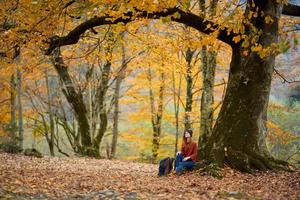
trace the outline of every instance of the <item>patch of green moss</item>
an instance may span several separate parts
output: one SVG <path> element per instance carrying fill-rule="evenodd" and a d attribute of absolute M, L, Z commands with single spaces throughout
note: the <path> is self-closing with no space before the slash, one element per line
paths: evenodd
<path fill-rule="evenodd" d="M 24 151 L 24 155 L 29 156 L 31 156 L 41 158 L 42 156 L 42 155 L 39 151 L 34 148 L 30 149 L 25 149 Z"/>
<path fill-rule="evenodd" d="M 209 175 L 214 177 L 218 179 L 222 179 L 223 177 L 222 173 L 221 175 L 221 170 L 218 166 L 218 165 L 214 163 L 210 163 L 212 164 L 207 165 L 204 167 L 200 169 L 199 168 L 200 175 Z"/>
<path fill-rule="evenodd" d="M 14 142 L 13 141 L 10 141 L 0 144 L 0 149 L 7 153 L 12 153 L 14 154 L 22 152 L 22 151 L 21 147 Z"/>

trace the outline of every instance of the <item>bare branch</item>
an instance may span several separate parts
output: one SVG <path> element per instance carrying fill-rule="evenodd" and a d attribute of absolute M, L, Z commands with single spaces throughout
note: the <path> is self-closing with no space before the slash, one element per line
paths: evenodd
<path fill-rule="evenodd" d="M 219 86 L 226 85 L 226 84 L 225 80 L 224 82 L 214 85 L 213 87 L 218 87 Z M 204 89 L 202 88 L 199 89 L 193 92 L 193 95 L 198 92 L 202 91 Z"/>
<path fill-rule="evenodd" d="M 64 5 L 63 9 L 65 9 L 72 5 L 72 4 L 76 2 L 75 0 L 72 0 L 70 1 Z"/>
<path fill-rule="evenodd" d="M 281 74 L 278 70 L 274 68 L 274 72 L 282 79 L 282 83 L 289 83 L 287 84 L 295 83 L 299 83 L 300 81 L 300 80 L 296 80 L 292 81 L 285 78 L 284 75 Z"/>
<path fill-rule="evenodd" d="M 11 99 L 9 98 L 7 99 L 3 99 L 5 100 L 0 101 L 0 104 L 3 104 L 9 101 Z"/>

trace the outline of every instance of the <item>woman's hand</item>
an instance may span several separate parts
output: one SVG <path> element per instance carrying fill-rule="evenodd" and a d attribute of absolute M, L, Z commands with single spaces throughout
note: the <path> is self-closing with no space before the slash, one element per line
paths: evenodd
<path fill-rule="evenodd" d="M 183 161 L 186 161 L 190 159 L 189 155 L 188 157 L 183 158 Z"/>

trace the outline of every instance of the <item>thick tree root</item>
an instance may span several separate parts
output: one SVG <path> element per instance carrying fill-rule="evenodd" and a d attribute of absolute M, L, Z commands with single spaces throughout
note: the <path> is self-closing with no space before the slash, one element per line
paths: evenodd
<path fill-rule="evenodd" d="M 269 156 L 264 155 L 260 155 L 259 153 L 250 152 L 252 153 L 247 153 L 229 148 L 227 152 L 227 154 L 225 162 L 231 167 L 238 170 L 243 172 L 252 173 L 256 171 L 277 170 L 293 171 L 290 168 L 288 163 L 284 161 L 277 160 Z"/>
<path fill-rule="evenodd" d="M 96 158 L 101 158 L 99 150 L 97 147 L 81 147 L 79 150 L 77 155 L 80 156 L 84 156 Z"/>
<path fill-rule="evenodd" d="M 43 157 L 41 153 L 37 150 L 34 148 L 30 148 L 32 149 L 25 149 L 24 151 L 24 155 L 29 156 L 31 156 L 41 158 Z"/>

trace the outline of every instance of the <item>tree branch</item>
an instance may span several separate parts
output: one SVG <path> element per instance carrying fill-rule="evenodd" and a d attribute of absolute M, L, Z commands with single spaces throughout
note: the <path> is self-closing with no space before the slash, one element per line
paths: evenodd
<path fill-rule="evenodd" d="M 3 104 L 9 101 L 11 99 L 9 98 L 7 99 L 2 100 L 1 99 L 0 104 Z"/>
<path fill-rule="evenodd" d="M 296 16 L 300 17 L 300 6 L 298 5 L 296 5 L 288 3 L 288 4 L 283 6 L 282 14 L 292 16 Z"/>
<path fill-rule="evenodd" d="M 278 70 L 274 68 L 274 72 L 282 79 L 282 83 L 286 83 L 290 84 L 293 83 L 299 83 L 300 81 L 299 79 L 299 81 L 297 80 L 292 81 L 288 80 L 284 77 L 285 76 L 281 74 Z"/>
<path fill-rule="evenodd" d="M 72 0 L 68 2 L 64 5 L 63 9 L 66 9 L 67 8 L 76 2 L 75 0 Z"/>
<path fill-rule="evenodd" d="M 172 21 L 184 24 L 206 34 L 210 34 L 217 30 L 219 31 L 218 39 L 230 45 L 234 45 L 232 38 L 234 37 L 234 33 L 227 33 L 226 27 L 221 30 L 218 30 L 220 26 L 197 15 L 183 11 L 177 7 L 166 9 L 165 11 L 149 13 L 146 11 L 142 11 L 135 9 L 135 12 L 130 11 L 126 13 L 122 17 L 112 20 L 110 16 L 106 15 L 101 17 L 95 17 L 88 20 L 82 23 L 76 27 L 65 36 L 62 37 L 56 36 L 51 37 L 47 42 L 49 46 L 45 53 L 47 55 L 51 54 L 52 51 L 57 47 L 75 44 L 79 41 L 81 35 L 85 33 L 86 31 L 98 26 L 111 24 L 115 24 L 122 23 L 126 24 L 135 20 L 139 18 L 158 19 L 162 17 L 166 17 L 170 16 Z M 177 13 L 180 15 L 177 17 L 173 16 Z"/>

